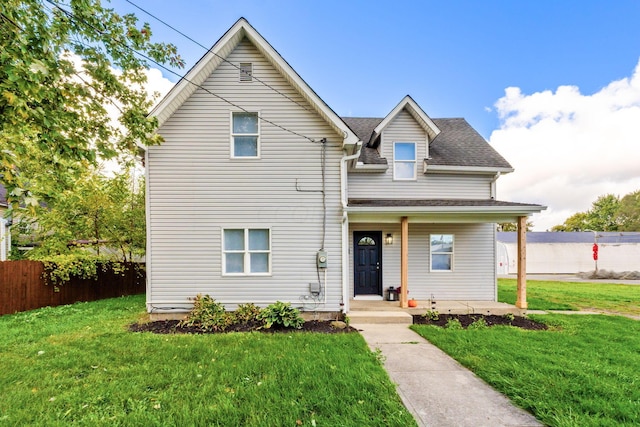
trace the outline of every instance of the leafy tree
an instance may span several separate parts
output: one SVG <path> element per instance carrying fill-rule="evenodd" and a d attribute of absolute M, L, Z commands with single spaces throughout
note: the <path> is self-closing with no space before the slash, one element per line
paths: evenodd
<path fill-rule="evenodd" d="M 588 230 L 599 231 L 621 231 L 620 222 L 617 216 L 617 212 L 620 205 L 620 199 L 616 196 L 612 194 L 598 196 L 598 199 L 592 203 L 591 209 L 586 212 L 580 212 L 575 214 L 570 217 L 561 225 L 557 225 L 552 228 L 552 231 L 584 231 Z"/>
<path fill-rule="evenodd" d="M 624 196 L 620 201 L 620 205 L 616 214 L 616 219 L 620 225 L 620 229 L 624 231 L 640 231 L 640 189 Z"/>
<path fill-rule="evenodd" d="M 596 231 L 619 231 L 619 224 L 616 218 L 616 213 L 620 205 L 620 199 L 616 196 L 612 194 L 608 194 L 599 197 L 592 205 L 592 207 L 588 212 L 588 224 L 590 229 Z"/>
<path fill-rule="evenodd" d="M 136 153 L 138 143 L 145 145 L 160 143 L 160 137 L 153 132 L 157 124 L 156 119 L 146 116 L 152 103 L 143 87 L 147 76 L 142 72 L 147 66 L 147 60 L 133 51 L 140 52 L 155 61 L 176 66 L 184 65 L 174 45 L 151 42 L 151 29 L 147 23 L 140 25 L 134 15 L 121 15 L 101 5 L 100 0 L 70 0 L 65 4 L 50 0 L 3 0 L 0 4 L 0 182 L 7 187 L 9 200 L 15 209 L 20 202 L 32 210 L 38 209 L 38 199 L 47 202 L 71 186 L 89 165 L 95 165 L 98 159 L 125 158 Z M 121 113 L 117 122 L 111 121 L 107 108 L 116 108 Z"/>
<path fill-rule="evenodd" d="M 498 226 L 498 231 L 509 232 L 513 232 L 518 231 L 518 228 L 517 223 L 499 223 Z M 534 225 L 532 221 L 526 221 L 526 232 L 531 231 Z"/>
<path fill-rule="evenodd" d="M 37 206 L 34 216 L 21 215 L 16 228 L 31 231 L 27 236 L 20 236 L 36 244 L 35 248 L 27 253 L 28 259 L 51 260 L 59 256 L 82 259 L 89 257 L 94 260 L 134 261 L 136 257 L 145 253 L 145 221 L 144 182 L 141 177 L 137 183 L 129 172 L 120 173 L 110 179 L 91 171 L 85 173 L 76 183 L 75 188 L 64 191 L 57 197 L 54 205 Z"/>
<path fill-rule="evenodd" d="M 560 225 L 553 226 L 551 231 L 558 232 L 573 232 L 582 231 L 590 229 L 588 222 L 588 213 L 584 212 L 579 212 L 566 219 L 564 223 Z"/>

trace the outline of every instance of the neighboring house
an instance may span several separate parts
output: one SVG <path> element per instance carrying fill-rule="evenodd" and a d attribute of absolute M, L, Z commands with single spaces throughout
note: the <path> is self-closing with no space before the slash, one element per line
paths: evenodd
<path fill-rule="evenodd" d="M 245 19 L 240 19 L 165 97 L 153 111 L 165 142 L 146 151 L 147 195 L 147 309 L 153 313 L 185 312 L 191 308 L 191 299 L 198 293 L 208 294 L 231 309 L 240 303 L 270 304 L 278 300 L 291 302 L 304 310 L 346 312 L 352 299 L 382 299 L 387 288 L 405 285 L 401 295 L 419 299 L 496 301 L 496 260 L 495 223 L 521 221 L 544 206 L 496 201 L 496 182 L 501 174 L 513 172 L 512 167 L 463 119 L 431 119 L 410 96 L 405 97 L 385 118 L 340 118 Z"/>
<path fill-rule="evenodd" d="M 531 274 L 571 274 L 594 271 L 596 267 L 596 262 L 593 258 L 593 244 L 598 243 L 598 255 L 597 266 L 599 270 L 607 270 L 616 272 L 633 271 L 640 271 L 640 232 L 528 232 L 527 237 L 527 272 Z M 518 266 L 516 253 L 517 237 L 515 232 L 497 232 L 498 256 L 497 265 L 499 274 L 514 274 L 517 270 Z"/>

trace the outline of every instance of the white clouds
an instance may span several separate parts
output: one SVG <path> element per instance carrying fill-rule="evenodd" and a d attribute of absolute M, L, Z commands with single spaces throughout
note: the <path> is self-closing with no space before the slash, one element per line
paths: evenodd
<path fill-rule="evenodd" d="M 555 92 L 549 90 L 526 95 L 517 87 L 506 88 L 504 96 L 495 104 L 502 125 L 490 135 L 490 142 L 514 167 L 516 171 L 499 179 L 499 199 L 538 203 L 548 206 L 547 211 L 533 217 L 535 230 L 544 230 L 561 223 L 575 212 L 587 210 L 598 196 L 609 193 L 621 196 L 640 188 L 640 60 L 631 77 L 611 82 L 601 90 L 591 95 L 581 94 L 579 88 L 574 86 L 559 86 Z"/>
<path fill-rule="evenodd" d="M 166 95 L 173 86 L 175 84 L 168 79 L 163 77 L 161 71 L 157 69 L 153 68 L 146 71 L 147 79 L 147 83 L 145 87 L 146 91 L 150 96 L 156 93 L 159 95 L 156 99 L 156 103 L 160 101 L 164 95 Z"/>

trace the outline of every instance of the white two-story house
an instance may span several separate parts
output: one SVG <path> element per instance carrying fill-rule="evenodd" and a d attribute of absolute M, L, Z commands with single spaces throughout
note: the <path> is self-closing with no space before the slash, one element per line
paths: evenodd
<path fill-rule="evenodd" d="M 411 97 L 406 96 L 383 118 L 347 118 L 338 116 L 245 19 L 239 19 L 154 109 L 164 143 L 146 150 L 147 206 L 147 306 L 150 313 L 167 314 L 189 311 L 196 293 L 208 294 L 232 310 L 239 303 L 267 304 L 285 300 L 306 311 L 348 312 L 350 301 L 357 299 L 382 299 L 389 287 L 400 288 L 403 305 L 408 295 L 416 299 L 496 301 L 496 261 L 495 223 L 517 221 L 545 208 L 538 205 L 507 202 L 496 200 L 496 180 L 514 169 L 463 119 L 431 119 Z"/>

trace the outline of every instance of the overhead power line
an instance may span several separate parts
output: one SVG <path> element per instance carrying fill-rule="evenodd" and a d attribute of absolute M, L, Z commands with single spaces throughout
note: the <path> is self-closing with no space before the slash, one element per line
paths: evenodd
<path fill-rule="evenodd" d="M 126 43 L 115 38 L 114 41 L 132 52 L 149 61 L 155 64 L 164 70 L 174 75 L 211 95 L 236 108 L 247 113 L 255 113 L 213 92 L 205 87 L 186 78 L 186 76 L 176 72 L 150 57 L 134 49 Z M 52 0 L 45 0 L 61 12 L 69 19 L 77 23 L 79 22 L 104 36 L 104 32 L 85 20 L 75 15 L 71 12 L 63 8 Z M 317 143 L 315 139 L 294 131 L 258 115 L 259 120 L 272 125 L 282 130 L 310 141 L 310 142 Z"/>

